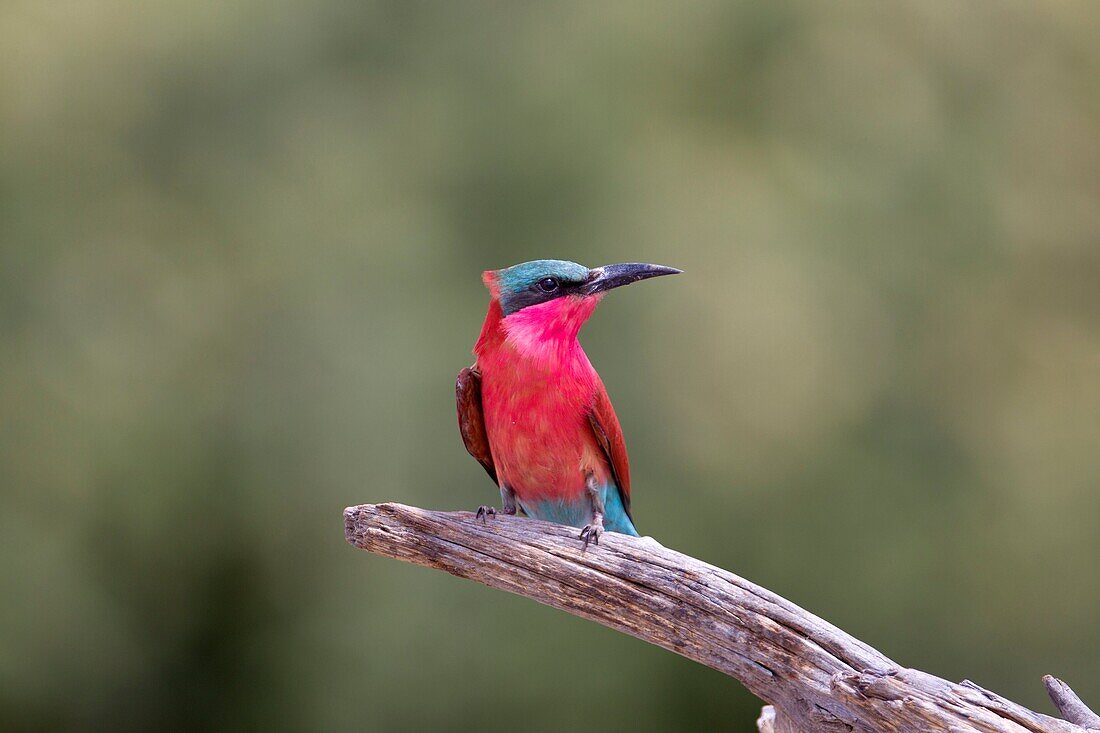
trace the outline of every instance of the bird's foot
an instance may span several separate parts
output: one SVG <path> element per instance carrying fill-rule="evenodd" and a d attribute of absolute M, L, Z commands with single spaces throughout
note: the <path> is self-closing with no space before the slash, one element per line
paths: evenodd
<path fill-rule="evenodd" d="M 481 519 L 482 523 L 487 523 L 487 518 L 491 516 L 495 518 L 497 511 L 494 506 L 482 505 L 477 510 L 475 519 Z"/>
<path fill-rule="evenodd" d="M 604 532 L 602 517 L 596 517 L 591 524 L 586 525 L 582 530 L 579 537 L 584 541 L 584 549 L 587 549 L 590 543 L 599 544 L 599 538 Z"/>

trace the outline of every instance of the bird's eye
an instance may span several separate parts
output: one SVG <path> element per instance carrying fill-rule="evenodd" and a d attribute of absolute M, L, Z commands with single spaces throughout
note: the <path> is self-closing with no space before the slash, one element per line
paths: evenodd
<path fill-rule="evenodd" d="M 552 293 L 558 290 L 560 286 L 560 284 L 558 280 L 552 277 L 548 277 L 539 281 L 538 286 L 544 293 Z"/>

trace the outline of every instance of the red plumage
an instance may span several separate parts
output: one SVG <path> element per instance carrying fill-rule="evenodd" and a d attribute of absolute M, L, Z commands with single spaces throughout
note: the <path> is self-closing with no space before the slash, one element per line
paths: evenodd
<path fill-rule="evenodd" d="M 474 352 L 478 358 L 475 368 L 480 374 L 480 401 L 485 434 L 491 455 L 474 455 L 517 495 L 521 505 L 546 500 L 569 502 L 584 500 L 586 476 L 591 473 L 602 486 L 612 482 L 617 486 L 629 515 L 630 477 L 628 458 L 622 431 L 604 386 L 577 339 L 577 334 L 598 303 L 601 295 L 567 296 L 533 305 L 504 317 L 492 272 L 484 275 L 493 296 Z M 476 434 L 476 429 L 463 426 L 463 435 Z"/>
<path fill-rule="evenodd" d="M 676 268 L 644 263 L 619 263 L 593 268 L 562 260 L 535 260 L 482 274 L 492 296 L 479 339 L 475 346 L 476 364 L 461 370 L 455 383 L 459 428 L 466 448 L 499 485 L 505 514 L 515 514 L 519 508 L 532 517 L 578 527 L 586 548 L 606 531 L 638 536 L 630 510 L 630 466 L 620 425 L 602 382 L 576 338 L 606 291 L 649 278 L 680 273 Z M 495 509 L 483 506 L 477 511 L 480 517 L 497 513 Z"/>

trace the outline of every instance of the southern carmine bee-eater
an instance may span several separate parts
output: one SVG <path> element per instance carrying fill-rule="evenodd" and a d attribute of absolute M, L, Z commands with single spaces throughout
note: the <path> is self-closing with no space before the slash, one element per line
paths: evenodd
<path fill-rule="evenodd" d="M 628 458 L 621 428 L 602 381 L 578 342 L 578 333 L 606 291 L 644 279 L 681 272 L 677 269 L 653 264 L 623 263 L 591 269 L 566 260 L 537 260 L 482 274 L 491 296 L 487 314 L 474 350 L 475 364 L 458 372 L 456 387 L 458 423 L 465 446 L 499 487 L 505 515 L 521 510 L 529 516 L 580 528 L 585 547 L 598 541 L 604 530 L 638 536 L 631 514 Z M 484 505 L 477 511 L 482 520 L 497 510 Z"/>

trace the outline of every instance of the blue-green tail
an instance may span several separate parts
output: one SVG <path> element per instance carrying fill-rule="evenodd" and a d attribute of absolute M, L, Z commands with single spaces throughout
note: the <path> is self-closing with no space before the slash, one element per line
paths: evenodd
<path fill-rule="evenodd" d="M 589 523 L 591 516 L 591 503 L 586 495 L 573 500 L 542 500 L 531 502 L 518 501 L 520 506 L 528 516 L 533 518 L 581 528 Z M 635 536 L 640 536 L 631 519 L 627 514 L 619 491 L 613 483 L 603 487 L 604 519 L 604 530 Z"/>

